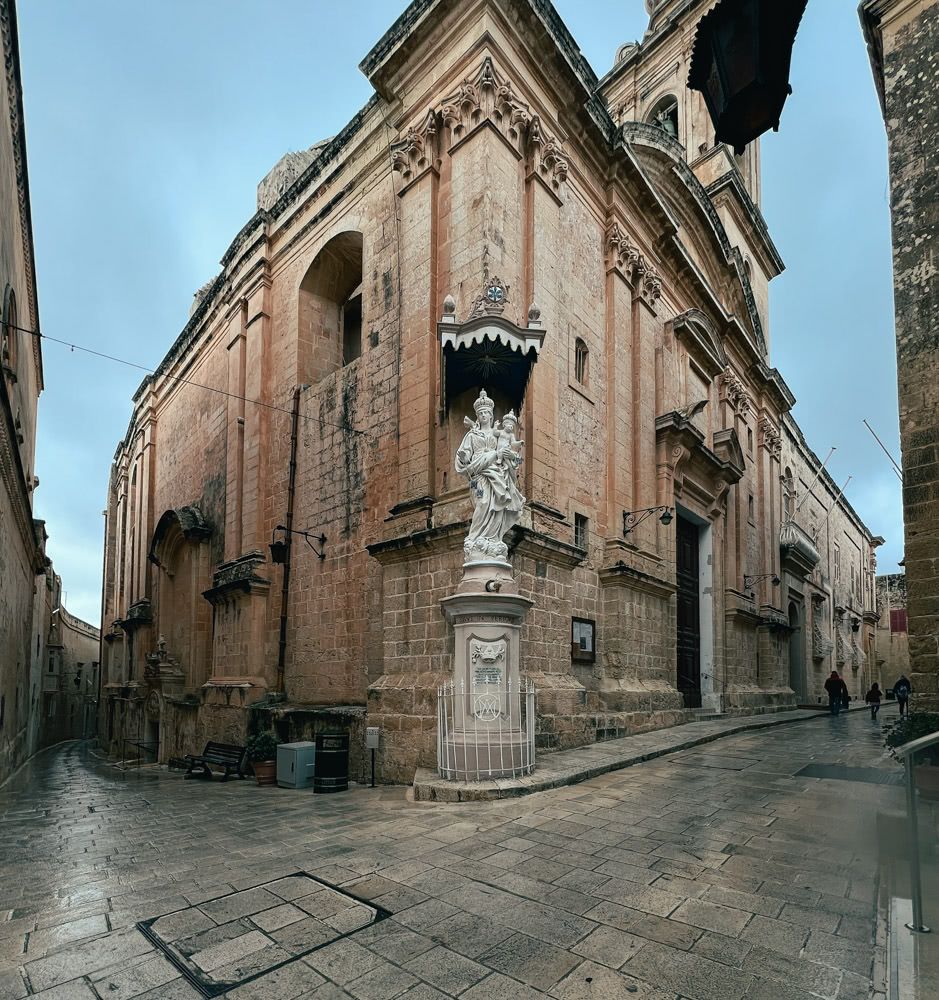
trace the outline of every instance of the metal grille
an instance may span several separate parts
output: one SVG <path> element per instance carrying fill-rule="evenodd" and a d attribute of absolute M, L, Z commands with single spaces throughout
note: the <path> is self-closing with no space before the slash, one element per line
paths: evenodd
<path fill-rule="evenodd" d="M 482 683 L 447 682 L 438 687 L 438 772 L 445 779 L 470 781 L 489 780 L 500 777 L 517 777 L 532 773 L 535 761 L 535 688 L 531 679 L 513 683 L 510 678 L 505 684 L 486 683 L 484 677 Z"/>

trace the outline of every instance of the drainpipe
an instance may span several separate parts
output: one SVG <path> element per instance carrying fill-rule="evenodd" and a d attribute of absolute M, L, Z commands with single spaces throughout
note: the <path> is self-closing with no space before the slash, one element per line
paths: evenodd
<path fill-rule="evenodd" d="M 291 423 L 290 451 L 285 528 L 286 555 L 283 567 L 281 609 L 279 631 L 277 674 L 277 693 L 285 694 L 285 661 L 287 641 L 287 627 L 292 545 L 292 528 L 293 522 L 296 475 L 299 411 L 301 393 L 309 387 L 305 384 L 297 386 L 294 390 Z"/>

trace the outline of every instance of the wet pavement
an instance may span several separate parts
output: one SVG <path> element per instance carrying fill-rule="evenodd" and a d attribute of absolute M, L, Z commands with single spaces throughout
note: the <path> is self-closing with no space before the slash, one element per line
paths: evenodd
<path fill-rule="evenodd" d="M 557 1000 L 865 1000 L 884 984 L 884 941 L 878 930 L 878 811 L 902 808 L 902 788 L 874 780 L 854 780 L 856 768 L 894 773 L 897 765 L 883 757 L 879 724 L 858 714 L 741 734 L 523 799 L 461 805 L 408 802 L 403 788 L 356 789 L 334 795 L 255 786 L 252 782 L 185 782 L 175 774 L 146 769 L 121 773 L 78 744 L 64 744 L 36 758 L 0 792 L 0 997 L 40 996 L 46 1000 L 225 997 L 408 1000 L 514 1000 L 549 995 Z M 813 777 L 819 764 L 835 765 L 837 777 Z"/>

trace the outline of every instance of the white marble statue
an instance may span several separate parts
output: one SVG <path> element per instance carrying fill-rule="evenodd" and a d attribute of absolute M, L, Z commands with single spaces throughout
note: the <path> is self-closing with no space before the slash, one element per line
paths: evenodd
<path fill-rule="evenodd" d="M 519 519 L 526 500 L 517 486 L 517 474 L 521 459 L 520 450 L 523 443 L 516 438 L 517 419 L 511 410 L 499 424 L 494 424 L 494 404 L 483 389 L 474 404 L 477 420 L 463 419 L 468 429 L 456 454 L 455 470 L 468 478 L 474 512 L 464 547 L 465 561 L 506 560 L 509 553 L 503 537 Z"/>

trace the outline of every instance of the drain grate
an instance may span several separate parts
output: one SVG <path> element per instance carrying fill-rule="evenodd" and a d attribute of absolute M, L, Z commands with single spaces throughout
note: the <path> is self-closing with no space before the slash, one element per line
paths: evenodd
<path fill-rule="evenodd" d="M 795 773 L 799 776 L 850 781 L 875 784 L 894 785 L 902 785 L 904 780 L 902 773 L 891 770 L 869 767 L 854 767 L 842 765 L 815 763 L 811 763 Z"/>
<path fill-rule="evenodd" d="M 242 985 L 390 916 L 389 912 L 374 903 L 359 898 L 302 870 L 290 875 L 138 923 L 137 928 L 162 951 L 204 997 L 214 997 Z"/>

